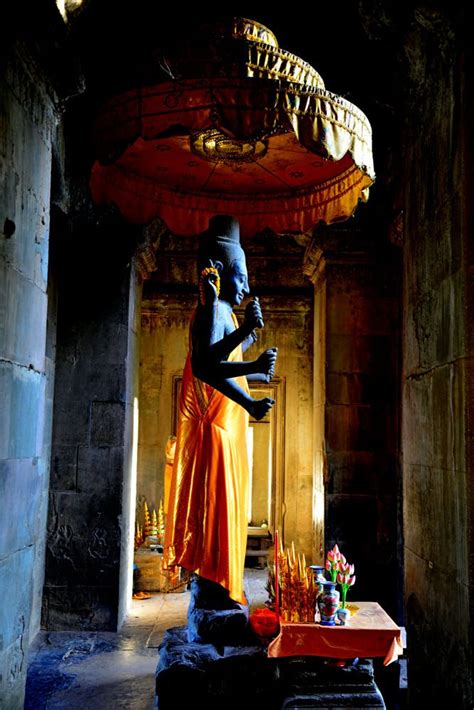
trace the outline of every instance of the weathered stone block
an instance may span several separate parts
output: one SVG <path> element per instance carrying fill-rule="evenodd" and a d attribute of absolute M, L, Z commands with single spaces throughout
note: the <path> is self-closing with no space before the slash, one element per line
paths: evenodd
<path fill-rule="evenodd" d="M 456 573 L 448 561 L 446 567 L 438 562 L 433 563 L 405 546 L 405 592 L 407 623 L 407 650 L 409 669 L 409 707 L 417 707 L 428 702 L 432 705 L 447 704 L 456 708 L 468 707 L 471 699 L 470 677 L 466 670 L 469 666 L 470 644 L 470 626 L 466 621 L 466 610 L 469 604 L 470 591 L 468 585 L 456 578 Z M 441 681 L 433 683 L 433 648 L 436 654 L 437 673 Z M 439 529 L 445 533 L 440 524 Z"/>
<path fill-rule="evenodd" d="M 464 445 L 465 429 L 464 419 L 466 366 L 464 362 L 449 363 L 417 377 L 410 378 L 404 385 L 403 400 L 404 413 L 403 422 L 404 457 L 406 463 L 424 465 L 447 469 L 466 469 Z"/>
<path fill-rule="evenodd" d="M 120 402 L 107 401 L 105 402 L 93 401 L 90 406 L 90 443 L 94 446 L 119 446 L 123 444 L 123 440 L 125 423 L 125 406 Z"/>
<path fill-rule="evenodd" d="M 43 440 L 44 393 L 45 387 L 44 377 L 34 371 L 8 363 L 0 362 L 0 392 L 2 392 L 2 415 L 0 419 L 0 459 L 32 458 L 41 455 Z"/>
<path fill-rule="evenodd" d="M 327 393 L 327 402 L 330 404 L 370 404 L 382 402 L 387 402 L 393 399 L 393 395 L 390 389 L 390 380 L 388 374 L 382 375 L 367 374 L 360 372 L 351 373 L 343 372 L 328 372 L 326 381 Z"/>
<path fill-rule="evenodd" d="M 126 360 L 127 356 L 128 328 L 126 323 L 118 322 L 111 318 L 104 321 L 100 321 L 94 325 L 96 326 L 95 332 L 89 332 L 85 334 L 89 342 L 88 347 L 93 348 L 91 353 L 94 363 L 99 363 L 102 367 L 111 366 L 123 366 Z"/>
<path fill-rule="evenodd" d="M 55 446 L 51 462 L 51 474 L 50 478 L 51 484 L 51 489 L 57 491 L 76 490 L 77 484 L 77 469 L 78 447 L 73 444 L 68 446 Z"/>
<path fill-rule="evenodd" d="M 236 645 L 245 643 L 249 636 L 248 620 L 249 616 L 249 608 L 231 599 L 227 590 L 220 585 L 197 575 L 194 575 L 191 582 L 191 594 L 188 612 L 188 640 L 192 643 L 214 644 L 218 646 L 225 645 Z"/>
<path fill-rule="evenodd" d="M 387 441 L 387 430 L 389 418 L 388 407 L 381 405 L 374 406 L 364 405 L 352 406 L 328 404 L 326 408 L 326 430 L 328 451 L 367 451 L 383 449 Z"/>
<path fill-rule="evenodd" d="M 33 283 L 0 260 L 0 341 L 2 349 L 2 357 L 30 368 L 39 372 L 43 372 L 45 368 L 45 350 L 47 295 Z"/>
<path fill-rule="evenodd" d="M 84 584 L 85 579 L 92 585 L 102 583 L 106 586 L 117 581 L 120 561 L 120 537 L 119 516 L 121 512 L 121 498 L 116 495 L 101 497 L 92 493 L 56 493 L 51 496 L 49 531 L 47 547 L 47 584 L 62 586 L 66 578 L 70 584 Z"/>
<path fill-rule="evenodd" d="M 420 564 L 443 571 L 447 576 L 457 580 L 457 584 L 469 584 L 468 570 L 464 562 L 468 554 L 467 537 L 460 532 L 466 529 L 468 523 L 465 503 L 467 496 L 468 484 L 466 473 L 461 470 L 409 464 L 405 463 L 403 483 L 404 495 L 404 516 L 406 520 L 404 535 L 405 545 L 414 553 L 420 557 Z M 440 537 L 433 535 L 433 521 L 437 521 L 435 526 L 444 532 Z"/>
<path fill-rule="evenodd" d="M 87 372 L 87 374 L 83 371 L 78 371 L 78 379 L 76 383 L 76 391 L 80 391 L 84 387 L 84 383 L 87 382 L 87 393 L 90 400 L 102 403 L 112 402 L 117 403 L 124 402 L 126 398 L 126 367 L 125 363 L 110 365 L 96 362 L 95 367 Z"/>
<path fill-rule="evenodd" d="M 90 402 L 81 400 L 79 394 L 68 391 L 64 391 L 57 387 L 53 413 L 54 417 L 53 438 L 53 450 L 58 446 L 72 446 L 85 445 L 89 444 L 90 427 L 89 426 L 89 416 Z M 56 380 L 62 381 L 63 374 L 56 372 Z M 70 425 L 73 421 L 74 425 Z"/>
<path fill-rule="evenodd" d="M 432 212 L 421 216 L 418 203 L 416 213 L 412 215 L 412 220 L 407 220 L 409 227 L 406 231 L 408 252 L 411 257 L 405 261 L 405 280 L 408 303 L 415 303 L 421 295 L 430 292 L 436 292 L 443 281 L 452 279 L 462 267 L 463 252 L 462 239 L 456 237 L 462 232 L 462 227 L 459 223 L 459 217 L 461 213 L 459 201 L 459 194 L 450 195 L 446 192 L 439 203 L 435 219 Z"/>
<path fill-rule="evenodd" d="M 341 667 L 332 665 L 325 659 L 314 657 L 279 658 L 278 664 L 280 683 L 283 693 L 282 709 L 295 710 L 315 708 L 364 708 L 385 708 L 385 704 L 374 679 L 373 661 L 366 659 L 357 659 L 353 662 Z"/>
<path fill-rule="evenodd" d="M 327 457 L 328 475 L 327 493 L 362 494 L 381 492 L 390 496 L 395 488 L 398 463 L 395 457 L 384 451 L 330 451 Z"/>
<path fill-rule="evenodd" d="M 275 660 L 266 658 L 265 649 L 257 645 L 223 646 L 217 647 L 209 643 L 188 642 L 187 627 L 179 627 L 168 630 L 160 647 L 160 661 L 157 669 L 156 682 L 157 707 L 161 710 L 171 710 L 177 707 L 177 689 L 179 688 L 179 703 L 184 707 L 196 704 L 209 709 L 247 707 L 277 708 L 279 686 Z"/>
<path fill-rule="evenodd" d="M 89 447 L 79 446 L 78 450 L 77 465 L 77 490 L 81 493 L 86 493 L 93 489 L 95 494 L 106 500 L 113 497 L 121 498 L 124 470 L 124 446 L 103 446 Z"/>
<path fill-rule="evenodd" d="M 118 591 L 118 582 L 110 587 L 104 585 L 96 586 L 83 586 L 72 584 L 65 586 L 46 586 L 44 594 L 43 617 L 43 625 L 50 630 L 104 630 L 117 631 Z"/>
<path fill-rule="evenodd" d="M 24 707 L 24 703 L 26 674 L 23 669 L 26 665 L 26 661 L 22 652 L 21 644 L 27 642 L 23 638 L 18 640 L 9 647 L 3 650 L 0 647 L 0 698 L 2 710 L 18 710 Z"/>
<path fill-rule="evenodd" d="M 39 135 L 43 129 L 50 133 L 50 126 L 46 127 L 45 123 L 48 119 L 53 123 L 52 105 L 48 100 L 46 94 L 34 86 L 31 75 L 23 69 L 22 60 L 10 63 L 11 70 L 7 87 L 2 81 L 0 94 L 4 103 L 1 113 L 8 116 L 2 136 L 8 149 L 3 148 L 0 153 L 9 157 L 0 163 L 3 168 L 0 180 L 4 188 L 2 204 L 6 215 L 15 222 L 16 228 L 13 237 L 2 245 L 6 259 L 16 271 L 24 275 L 42 290 L 46 291 L 48 248 L 48 232 L 49 226 L 48 211 L 50 197 L 51 148 L 47 141 L 42 141 Z M 10 85 L 17 84 L 20 73 L 22 77 L 20 84 L 23 95 L 30 90 L 30 96 L 35 95 L 37 100 L 36 113 L 39 107 L 44 116 L 35 124 L 26 113 L 18 98 L 10 89 Z M 28 145 L 31 149 L 25 150 Z"/>
<path fill-rule="evenodd" d="M 328 372 L 343 372 L 354 373 L 361 372 L 366 374 L 384 374 L 393 356 L 391 337 L 381 335 L 369 336 L 337 335 L 329 334 L 327 341 L 327 354 Z"/>
<path fill-rule="evenodd" d="M 3 523 L 0 527 L 0 558 L 33 544 L 39 536 L 43 534 L 44 517 L 42 519 L 42 499 L 47 496 L 47 476 L 38 459 L 0 460 L 0 519 Z"/>
<path fill-rule="evenodd" d="M 31 578 L 31 570 L 33 569 L 34 549 L 30 546 L 12 554 L 0 561 L 0 628 L 2 632 L 2 647 L 0 647 L 0 699 L 7 698 L 6 705 L 1 705 L 11 710 L 16 710 L 23 705 L 15 705 L 23 696 L 23 690 L 26 677 L 26 656 L 28 644 L 28 631 L 31 609 L 31 587 L 28 582 Z"/>
<path fill-rule="evenodd" d="M 368 336 L 381 335 L 389 335 L 393 333 L 396 327 L 396 320 L 397 314 L 394 299 L 384 299 L 379 294 L 373 293 L 371 299 L 357 293 L 345 293 L 335 292 L 330 286 L 329 290 L 327 328 L 329 333 L 336 335 Z M 360 292 L 363 286 L 359 286 Z"/>
<path fill-rule="evenodd" d="M 408 376 L 450 362 L 466 354 L 467 346 L 463 328 L 459 327 L 460 319 L 464 311 L 464 275 L 461 271 L 442 281 L 434 288 L 428 288 L 416 296 L 414 300 L 407 305 L 406 322 L 406 346 L 404 350 L 405 362 L 405 368 Z"/>

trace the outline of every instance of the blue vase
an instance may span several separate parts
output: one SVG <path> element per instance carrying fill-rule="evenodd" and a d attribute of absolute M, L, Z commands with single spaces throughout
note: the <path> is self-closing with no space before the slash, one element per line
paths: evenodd
<path fill-rule="evenodd" d="M 334 626 L 336 619 L 337 611 L 339 607 L 339 602 L 340 594 L 338 590 L 336 590 L 336 583 L 328 581 L 323 584 L 323 593 L 318 599 L 318 606 L 320 614 L 320 621 L 321 625 Z"/>
<path fill-rule="evenodd" d="M 318 598 L 322 594 L 323 590 L 323 584 L 327 581 L 324 575 L 324 567 L 317 565 L 310 565 L 310 569 L 312 570 L 314 577 L 315 582 L 317 582 L 318 586 Z"/>
<path fill-rule="evenodd" d="M 348 621 L 351 615 L 351 614 L 350 610 L 346 607 L 344 608 L 339 608 L 337 611 L 337 618 L 338 618 L 341 625 L 345 625 Z"/>

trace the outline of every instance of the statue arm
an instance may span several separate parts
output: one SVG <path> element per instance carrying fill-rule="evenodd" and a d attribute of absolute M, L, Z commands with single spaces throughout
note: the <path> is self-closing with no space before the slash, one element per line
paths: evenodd
<path fill-rule="evenodd" d="M 242 350 L 244 354 L 255 342 L 256 342 L 258 338 L 255 330 L 253 330 L 250 334 L 242 343 Z"/>
<path fill-rule="evenodd" d="M 248 383 L 259 382 L 267 383 L 271 381 L 272 378 L 273 377 L 264 373 L 251 373 L 253 374 L 246 375 L 246 378 Z"/>
<path fill-rule="evenodd" d="M 205 381 L 233 401 L 241 406 L 253 417 L 258 421 L 263 418 L 276 401 L 269 397 L 265 397 L 257 400 L 251 397 L 246 391 L 242 389 L 233 378 L 223 379 L 212 375 Z"/>
<path fill-rule="evenodd" d="M 269 397 L 258 400 L 253 399 L 233 378 L 241 376 L 258 377 L 259 381 L 268 382 L 273 375 L 277 356 L 276 349 L 266 350 L 256 360 L 248 361 L 228 361 L 225 354 L 229 348 L 228 355 L 241 341 L 241 334 L 244 326 L 224 335 L 225 324 L 218 317 L 217 309 L 204 308 L 197 312 L 193 326 L 192 335 L 193 345 L 191 363 L 194 376 L 213 387 L 244 408 L 252 416 L 257 420 L 262 418 L 273 404 L 273 400 Z"/>
<path fill-rule="evenodd" d="M 193 329 L 193 350 L 196 354 L 198 359 L 216 364 L 222 361 L 226 361 L 230 354 L 241 344 L 244 352 L 257 338 L 255 331 L 255 327 L 263 327 L 260 306 L 257 299 L 247 306 L 244 323 L 233 331 L 227 333 L 223 332 L 222 323 L 218 316 L 218 302 L 199 305 Z M 252 370 L 244 370 L 229 374 L 228 376 L 236 376 L 249 374 Z"/>
<path fill-rule="evenodd" d="M 244 361 L 231 361 L 223 360 L 217 361 L 213 358 L 208 358 L 200 356 L 193 350 L 192 361 L 193 374 L 203 381 L 217 388 L 215 382 L 221 379 L 227 379 L 242 376 L 249 378 L 256 378 L 252 381 L 259 381 L 268 382 L 273 375 L 278 351 L 274 348 L 264 351 L 256 360 Z"/>

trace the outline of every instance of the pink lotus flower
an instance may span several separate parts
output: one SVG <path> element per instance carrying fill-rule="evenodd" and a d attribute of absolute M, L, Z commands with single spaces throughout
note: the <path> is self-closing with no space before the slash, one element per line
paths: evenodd
<path fill-rule="evenodd" d="M 328 551 L 325 566 L 326 570 L 331 573 L 331 579 L 335 584 L 336 580 L 338 571 L 339 571 L 341 562 L 345 563 L 345 557 L 341 553 L 339 549 L 337 544 L 332 548 L 334 549 Z"/>
<path fill-rule="evenodd" d="M 325 569 L 330 573 L 332 582 L 341 584 L 342 605 L 344 609 L 347 591 L 355 582 L 355 577 L 354 572 L 355 568 L 353 564 L 348 563 L 346 558 L 340 551 L 337 544 L 332 548 L 334 549 L 328 551 L 325 563 Z"/>
<path fill-rule="evenodd" d="M 356 580 L 356 576 L 353 574 L 355 569 L 354 564 L 344 563 L 341 570 L 337 576 L 337 581 L 341 587 L 341 604 L 342 608 L 345 608 L 347 592 L 350 587 L 353 586 Z"/>

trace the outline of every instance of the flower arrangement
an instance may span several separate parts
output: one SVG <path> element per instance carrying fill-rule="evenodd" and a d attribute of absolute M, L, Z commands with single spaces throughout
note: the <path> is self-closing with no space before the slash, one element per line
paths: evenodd
<path fill-rule="evenodd" d="M 331 575 L 331 581 L 340 585 L 341 589 L 341 608 L 345 609 L 346 603 L 346 598 L 348 590 L 356 582 L 355 568 L 353 564 L 348 563 L 345 557 L 340 551 L 336 543 L 332 550 L 328 551 L 325 566 L 326 571 Z"/>
<path fill-rule="evenodd" d="M 278 619 L 280 615 L 284 621 L 295 622 L 313 622 L 317 599 L 323 594 L 321 578 L 316 578 L 311 567 L 306 566 L 305 556 L 296 553 L 294 542 L 285 552 L 283 546 L 279 540 L 277 531 L 275 531 L 275 565 L 268 568 L 268 578 L 266 587 L 269 597 L 268 607 L 274 609 Z M 336 544 L 333 549 L 328 551 L 325 563 L 325 568 L 333 584 L 338 584 L 341 589 L 341 609 L 346 609 L 346 619 L 349 612 L 346 608 L 346 599 L 348 590 L 356 582 L 355 569 L 353 564 L 348 563 Z"/>
<path fill-rule="evenodd" d="M 340 562 L 339 569 L 340 570 L 337 575 L 337 581 L 341 588 L 341 608 L 345 609 L 346 603 L 346 598 L 348 589 L 354 584 L 356 580 L 356 576 L 354 573 L 354 569 L 355 569 L 353 564 L 344 563 Z"/>
<path fill-rule="evenodd" d="M 339 570 L 339 563 L 343 557 L 345 563 L 345 559 L 339 550 L 337 543 L 333 549 L 328 551 L 326 560 L 325 565 L 326 570 L 330 573 L 332 583 L 336 583 L 337 579 L 337 574 Z"/>

